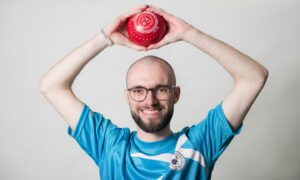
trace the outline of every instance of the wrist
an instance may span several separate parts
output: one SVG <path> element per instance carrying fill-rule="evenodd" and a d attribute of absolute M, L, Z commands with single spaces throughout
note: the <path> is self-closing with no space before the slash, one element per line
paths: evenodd
<path fill-rule="evenodd" d="M 108 46 L 112 46 L 113 44 L 112 40 L 110 38 L 106 33 L 104 30 L 105 29 L 101 29 L 100 33 L 102 37 L 105 41 L 105 42 L 107 45 Z"/>
<path fill-rule="evenodd" d="M 199 36 L 199 35 L 201 36 L 206 34 L 197 29 L 191 26 L 191 27 L 188 28 L 184 34 L 183 32 L 183 36 L 182 39 L 187 42 L 190 43 L 194 44 L 193 43 L 194 40 L 195 42 L 195 37 Z"/>

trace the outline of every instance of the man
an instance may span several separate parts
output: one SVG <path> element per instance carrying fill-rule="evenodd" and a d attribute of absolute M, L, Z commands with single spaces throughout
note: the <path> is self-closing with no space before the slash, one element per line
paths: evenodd
<path fill-rule="evenodd" d="M 265 83 L 269 72 L 261 65 L 254 60 L 226 44 L 204 33 L 182 20 L 156 7 L 143 5 L 118 17 L 105 27 L 102 32 L 97 34 L 81 46 L 67 55 L 44 76 L 40 83 L 41 90 L 44 95 L 70 126 L 69 133 L 92 158 L 99 167 L 101 179 L 210 179 L 216 161 L 235 135 L 239 133 L 243 120 Z M 134 50 L 143 51 L 159 48 L 178 41 L 184 41 L 203 51 L 209 55 L 228 71 L 234 80 L 234 84 L 230 93 L 215 108 L 211 109 L 205 119 L 192 127 L 183 129 L 175 134 L 171 131 L 169 123 L 172 117 L 174 104 L 180 99 L 180 88 L 176 86 L 176 79 L 173 69 L 166 61 L 154 56 L 146 56 L 137 61 L 127 70 L 127 90 L 125 94 L 127 98 L 133 118 L 138 126 L 137 131 L 131 132 L 126 128 L 119 128 L 101 114 L 93 111 L 77 97 L 74 94 L 71 88 L 73 81 L 87 63 L 100 52 L 113 44 L 126 46 Z M 129 17 L 146 10 L 154 12 L 164 17 L 170 26 L 168 32 L 161 41 L 146 48 L 138 46 L 129 41 L 126 35 L 126 22 Z"/>

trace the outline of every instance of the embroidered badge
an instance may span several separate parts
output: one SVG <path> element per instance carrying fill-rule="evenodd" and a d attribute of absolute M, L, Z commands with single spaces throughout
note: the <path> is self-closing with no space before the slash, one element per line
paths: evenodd
<path fill-rule="evenodd" d="M 176 170 L 180 170 L 184 167 L 185 163 L 185 159 L 181 153 L 177 151 L 173 154 L 173 158 L 171 159 L 170 166 L 169 165 L 170 169 Z"/>

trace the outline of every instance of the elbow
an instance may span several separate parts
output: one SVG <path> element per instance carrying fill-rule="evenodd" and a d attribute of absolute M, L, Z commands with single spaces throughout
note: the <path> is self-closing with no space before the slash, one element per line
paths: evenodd
<path fill-rule="evenodd" d="M 268 68 L 267 70 L 265 67 L 262 67 L 261 70 L 259 77 L 259 78 L 258 82 L 263 85 L 265 84 L 268 78 L 269 74 Z"/>
<path fill-rule="evenodd" d="M 256 89 L 261 90 L 264 86 L 265 85 L 268 78 L 269 74 L 268 70 L 266 68 L 262 67 L 253 80 L 251 84 L 252 84 L 252 87 L 256 87 Z"/>
<path fill-rule="evenodd" d="M 257 71 L 253 72 L 246 77 L 240 78 L 236 78 L 235 81 L 237 84 L 241 83 L 249 86 L 258 90 L 261 90 L 264 86 L 268 78 L 269 74 L 268 70 L 264 67 L 262 66 L 259 68 L 255 70 Z"/>
<path fill-rule="evenodd" d="M 47 77 L 47 75 L 45 75 L 41 77 L 39 81 L 39 86 L 40 92 L 44 95 L 45 95 L 55 87 L 53 82 L 52 82 L 50 78 Z"/>
<path fill-rule="evenodd" d="M 39 87 L 40 91 L 42 94 L 46 94 L 46 93 L 48 90 L 47 82 L 45 77 L 42 77 L 39 81 Z"/>
<path fill-rule="evenodd" d="M 48 96 L 50 94 L 56 93 L 60 91 L 70 91 L 71 89 L 71 83 L 58 82 L 52 78 L 47 76 L 48 75 L 44 75 L 39 81 L 39 87 L 40 91 L 44 96 Z"/>

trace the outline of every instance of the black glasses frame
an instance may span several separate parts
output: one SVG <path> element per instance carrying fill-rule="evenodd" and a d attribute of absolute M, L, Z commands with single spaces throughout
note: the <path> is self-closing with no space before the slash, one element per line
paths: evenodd
<path fill-rule="evenodd" d="M 148 88 L 150 89 L 140 86 L 127 89 L 129 92 L 130 96 L 133 100 L 137 102 L 141 102 L 145 100 L 148 94 L 148 91 L 151 91 L 154 96 L 159 100 L 167 100 L 165 99 L 161 99 L 157 97 L 157 90 L 160 88 L 165 88 L 172 89 L 177 87 L 178 86 L 166 85 L 159 85 L 159 86 L 152 88 Z M 132 89 L 133 90 L 138 88 L 145 89 L 146 91 L 146 93 L 143 99 L 142 100 L 138 100 L 134 99 L 131 93 Z"/>

